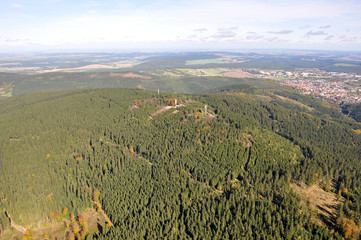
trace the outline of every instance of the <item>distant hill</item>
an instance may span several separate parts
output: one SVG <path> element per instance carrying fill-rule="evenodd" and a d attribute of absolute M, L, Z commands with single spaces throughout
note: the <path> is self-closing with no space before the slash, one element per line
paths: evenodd
<path fill-rule="evenodd" d="M 0 150 L 2 154 L 2 168 L 0 172 L 0 219 L 1 239 L 38 237 L 119 239 L 322 239 L 356 236 L 360 231 L 361 179 L 360 163 L 361 149 L 360 125 L 317 106 L 316 100 L 298 98 L 294 92 L 282 94 L 261 89 L 253 85 L 244 84 L 219 89 L 212 94 L 178 94 L 162 92 L 159 97 L 156 91 L 133 89 L 94 89 L 63 91 L 47 91 L 17 95 L 0 101 Z M 15 229 L 9 230 L 11 222 L 30 230 L 23 233 Z M 331 197 L 330 201 L 321 201 L 310 193 Z"/>

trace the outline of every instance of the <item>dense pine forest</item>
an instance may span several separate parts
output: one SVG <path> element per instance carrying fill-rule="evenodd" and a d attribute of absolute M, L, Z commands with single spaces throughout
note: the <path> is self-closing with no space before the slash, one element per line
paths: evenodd
<path fill-rule="evenodd" d="M 102 89 L 37 92 L 14 96 L 0 101 L 0 239 L 135 239 L 359 239 L 361 222 L 361 125 L 331 106 L 290 92 L 277 93 L 243 85 L 239 85 L 205 94 L 192 95 L 128 89 Z M 313 197 L 305 200 L 300 191 L 313 187 L 335 198 L 332 205 L 314 207 L 317 202 Z M 331 209 L 328 214 L 322 214 L 326 208 Z M 16 226 L 24 227 L 22 233 Z"/>

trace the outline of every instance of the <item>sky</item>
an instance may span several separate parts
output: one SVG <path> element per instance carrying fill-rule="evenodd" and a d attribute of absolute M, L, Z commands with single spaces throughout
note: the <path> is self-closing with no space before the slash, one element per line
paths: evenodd
<path fill-rule="evenodd" d="M 0 52 L 9 52 L 62 51 L 76 50 L 89 51 L 118 49 L 131 51 L 168 50 L 228 50 L 251 49 L 299 49 L 332 50 L 361 51 L 361 0 L 199 0 L 117 0 L 1 0 L 0 5 Z"/>

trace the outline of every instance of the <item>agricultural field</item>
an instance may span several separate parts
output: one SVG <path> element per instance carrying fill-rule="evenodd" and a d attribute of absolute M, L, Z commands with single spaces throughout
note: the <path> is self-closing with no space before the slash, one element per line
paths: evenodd
<path fill-rule="evenodd" d="M 190 60 L 186 61 L 186 64 L 184 65 L 200 65 L 211 64 L 215 63 L 218 64 L 227 63 L 227 62 L 223 60 L 218 58 L 213 58 L 215 59 L 204 59 Z"/>

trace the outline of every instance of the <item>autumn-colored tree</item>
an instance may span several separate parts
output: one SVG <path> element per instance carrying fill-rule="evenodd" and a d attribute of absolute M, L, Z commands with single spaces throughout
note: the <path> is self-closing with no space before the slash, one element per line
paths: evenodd
<path fill-rule="evenodd" d="M 133 146 L 130 146 L 129 149 L 130 153 L 134 153 L 134 151 Z"/>
<path fill-rule="evenodd" d="M 28 228 L 23 236 L 23 240 L 28 240 L 33 239 L 31 231 L 30 231 Z"/>
<path fill-rule="evenodd" d="M 58 221 L 60 221 L 62 218 L 58 211 L 56 211 L 55 215 L 55 219 Z"/>
<path fill-rule="evenodd" d="M 75 215 L 72 213 L 71 214 L 70 219 L 72 223 L 75 223 L 76 221 Z"/>
<path fill-rule="evenodd" d="M 341 217 L 337 219 L 337 224 L 343 234 L 343 236 L 347 239 L 355 239 L 355 240 L 359 239 L 360 234 L 360 230 L 353 220 L 345 218 L 341 218 Z"/>
<path fill-rule="evenodd" d="M 133 104 L 139 106 L 141 104 L 141 100 L 137 99 L 133 101 Z"/>
<path fill-rule="evenodd" d="M 86 236 L 87 232 L 83 230 L 81 230 L 77 235 L 77 239 L 82 240 L 84 240 Z"/>
<path fill-rule="evenodd" d="M 68 208 L 64 207 L 62 211 L 62 215 L 65 216 L 68 214 Z"/>
<path fill-rule="evenodd" d="M 95 189 L 93 193 L 93 201 L 98 202 L 99 202 L 100 191 L 97 189 Z"/>
<path fill-rule="evenodd" d="M 81 229 L 80 228 L 78 224 L 77 223 L 73 223 L 71 227 L 72 229 L 73 234 L 76 235 L 80 232 Z"/>

